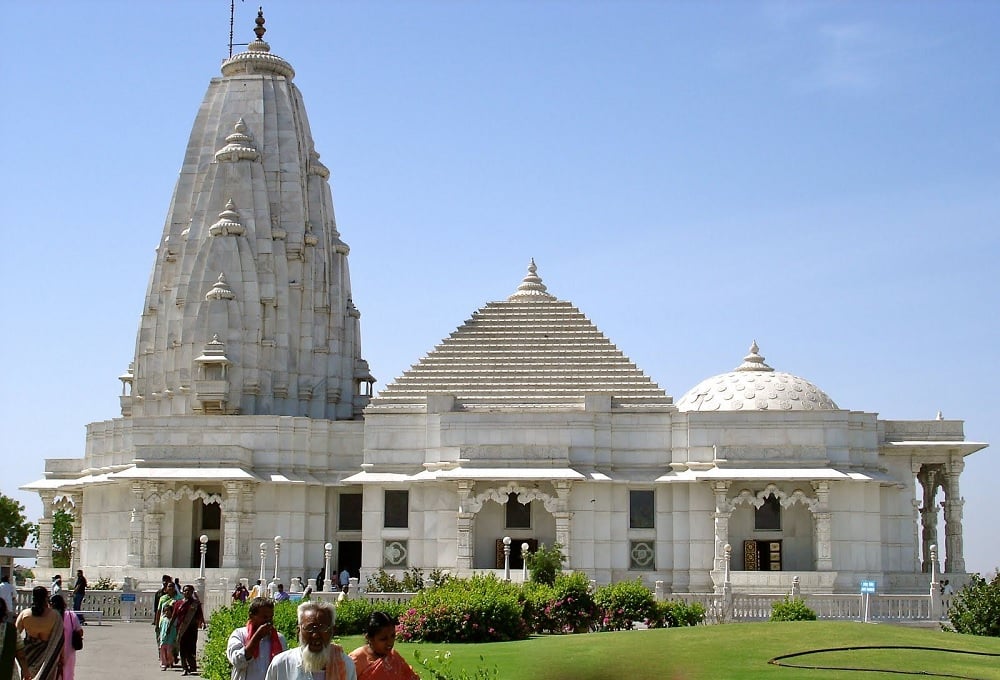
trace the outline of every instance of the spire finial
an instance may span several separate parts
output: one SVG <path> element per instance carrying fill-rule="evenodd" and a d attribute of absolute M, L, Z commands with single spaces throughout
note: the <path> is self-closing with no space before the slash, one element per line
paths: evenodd
<path fill-rule="evenodd" d="M 259 7 L 257 18 L 255 20 L 255 25 L 254 32 L 258 40 L 263 40 L 263 36 L 266 32 L 266 28 L 264 27 L 265 21 L 263 13 L 262 7 Z"/>
<path fill-rule="evenodd" d="M 759 348 L 755 340 L 753 340 L 748 353 L 744 358 L 742 364 L 735 369 L 735 371 L 761 371 L 772 372 L 775 370 L 765 363 L 765 357 L 759 354 Z"/>
<path fill-rule="evenodd" d="M 528 267 L 528 272 L 518 287 L 515 293 L 507 299 L 531 297 L 543 297 L 550 300 L 554 297 L 546 291 L 548 290 L 537 273 L 537 265 L 532 257 Z"/>

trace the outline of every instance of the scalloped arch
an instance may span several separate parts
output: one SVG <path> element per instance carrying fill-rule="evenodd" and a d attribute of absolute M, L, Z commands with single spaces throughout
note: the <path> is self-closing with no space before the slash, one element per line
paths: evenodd
<path fill-rule="evenodd" d="M 751 504 L 758 510 L 763 504 L 768 496 L 773 495 L 778 499 L 782 508 L 787 508 L 797 503 L 803 505 L 812 512 L 818 503 L 818 499 L 812 498 L 799 489 L 795 489 L 790 495 L 771 482 L 762 490 L 756 493 L 748 489 L 743 489 L 731 501 L 733 507 L 742 504 Z"/>
<path fill-rule="evenodd" d="M 545 508 L 549 513 L 557 511 L 558 498 L 538 489 L 525 487 L 514 484 L 508 484 L 504 486 L 491 488 L 477 495 L 471 499 L 468 505 L 471 512 L 478 513 L 482 508 L 484 502 L 491 500 L 503 505 L 509 501 L 509 494 L 517 494 L 517 501 L 523 504 L 527 504 L 534 500 L 540 500 Z"/>
<path fill-rule="evenodd" d="M 186 485 L 174 490 L 166 490 L 160 493 L 153 492 L 146 500 L 146 505 L 147 509 L 153 505 L 168 500 L 178 501 L 185 497 L 194 500 L 200 498 L 204 504 L 216 503 L 223 504 L 224 500 L 220 494 L 216 493 L 209 493 L 201 489 L 194 489 Z"/>

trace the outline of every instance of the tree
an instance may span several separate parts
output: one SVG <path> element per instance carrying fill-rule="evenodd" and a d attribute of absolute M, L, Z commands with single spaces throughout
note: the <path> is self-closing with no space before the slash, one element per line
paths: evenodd
<path fill-rule="evenodd" d="M 33 525 L 26 519 L 24 506 L 20 502 L 0 493 L 0 547 L 23 547 L 30 533 Z"/>
<path fill-rule="evenodd" d="M 989 582 L 978 574 L 974 574 L 969 582 L 954 596 L 950 609 L 947 613 L 953 628 L 960 633 L 984 636 L 1000 637 L 1000 572 L 995 572 L 992 578 Z"/>
<path fill-rule="evenodd" d="M 53 515 L 52 542 L 52 567 L 57 568 L 64 568 L 69 566 L 71 553 L 71 545 L 73 538 L 73 515 L 65 510 L 57 510 Z M 30 534 L 38 544 L 38 524 L 30 525 Z"/>
<path fill-rule="evenodd" d="M 524 558 L 530 572 L 531 581 L 551 586 L 555 583 L 556 577 L 562 570 L 562 566 L 566 559 L 562 552 L 562 545 L 556 543 L 549 549 L 543 543 L 535 552 L 526 554 Z"/>

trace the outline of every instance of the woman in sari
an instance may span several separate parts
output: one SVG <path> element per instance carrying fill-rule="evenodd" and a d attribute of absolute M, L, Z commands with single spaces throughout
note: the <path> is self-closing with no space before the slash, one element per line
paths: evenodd
<path fill-rule="evenodd" d="M 17 635 L 24 635 L 24 649 L 29 671 L 33 680 L 57 680 L 61 677 L 62 663 L 62 654 L 64 642 L 62 617 L 49 606 L 47 588 L 37 585 L 32 592 L 32 607 L 19 613 L 16 624 Z"/>
<path fill-rule="evenodd" d="M 75 680 L 75 672 L 76 650 L 72 645 L 72 637 L 75 631 L 79 631 L 82 637 L 82 627 L 81 622 L 74 611 L 67 610 L 65 600 L 62 595 L 58 594 L 50 597 L 50 605 L 55 611 L 59 612 L 62 617 L 64 637 L 63 644 L 63 658 L 62 680 Z"/>
<path fill-rule="evenodd" d="M 177 635 L 180 659 L 183 670 L 182 675 L 197 675 L 196 649 L 198 629 L 206 626 L 201 604 L 195 596 L 195 590 L 193 585 L 188 584 L 183 587 L 183 599 L 174 604 L 172 624 L 177 630 Z"/>
<path fill-rule="evenodd" d="M 371 615 L 365 635 L 367 644 L 354 650 L 350 655 L 355 664 L 358 680 L 420 680 L 418 676 L 398 652 L 393 649 L 395 641 L 397 621 L 386 613 L 378 611 Z"/>
<path fill-rule="evenodd" d="M 16 660 L 19 667 L 22 680 L 31 680 L 31 676 L 23 649 L 23 642 L 17 633 L 14 624 L 7 620 L 7 601 L 0 597 L 0 680 L 8 680 L 14 677 L 14 661 Z"/>

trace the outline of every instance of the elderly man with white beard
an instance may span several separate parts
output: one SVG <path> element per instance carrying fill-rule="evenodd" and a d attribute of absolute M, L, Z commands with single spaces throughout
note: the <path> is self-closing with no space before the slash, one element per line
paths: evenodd
<path fill-rule="evenodd" d="M 357 680 L 355 664 L 339 645 L 331 643 L 335 618 L 335 610 L 332 604 L 318 600 L 301 603 L 297 610 L 300 646 L 283 652 L 274 657 L 266 673 L 266 680 Z"/>

